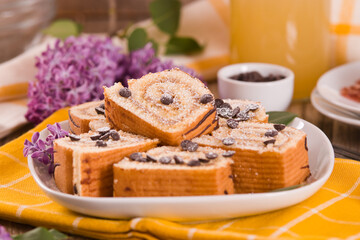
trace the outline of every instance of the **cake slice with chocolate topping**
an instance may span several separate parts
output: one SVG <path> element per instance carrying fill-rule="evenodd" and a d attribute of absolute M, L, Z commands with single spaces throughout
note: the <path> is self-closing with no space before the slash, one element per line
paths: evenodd
<path fill-rule="evenodd" d="M 220 148 L 227 150 L 227 154 L 231 156 L 234 162 L 232 167 L 234 178 L 235 192 L 240 193 L 246 193 L 265 192 L 298 184 L 302 182 L 309 176 L 310 172 L 308 166 L 308 155 L 306 143 L 306 134 L 303 132 L 294 128 L 279 124 L 244 122 L 240 122 L 235 126 L 229 126 L 225 121 L 220 121 L 220 127 L 210 134 L 191 140 L 201 146 Z"/>
<path fill-rule="evenodd" d="M 173 147 L 165 146 L 152 149 L 146 152 L 133 153 L 128 157 L 114 165 L 114 197 L 133 197 L 156 196 L 185 196 L 208 195 L 221 195 L 232 194 L 234 191 L 231 168 L 232 161 L 230 157 L 223 157 L 224 151 L 220 149 L 214 149 L 206 147 L 197 147 L 196 143 L 185 140 L 181 147 Z"/>
<path fill-rule="evenodd" d="M 133 79 L 128 81 L 128 88 L 124 87 L 119 83 L 109 88 L 104 88 L 105 104 L 105 114 L 108 121 L 114 128 L 150 137 L 156 137 L 165 145 L 178 145 L 183 139 L 190 139 L 197 136 L 211 132 L 218 123 L 215 119 L 216 111 L 214 104 L 214 98 L 209 89 L 199 80 L 178 69 L 174 69 L 161 72 L 147 74 L 139 79 Z"/>
<path fill-rule="evenodd" d="M 156 147 L 159 141 L 156 139 L 148 139 L 148 138 L 121 131 L 114 130 L 107 127 L 97 128 L 97 132 L 93 132 L 77 135 L 70 134 L 68 137 L 54 140 L 54 163 L 56 167 L 54 174 L 55 182 L 60 191 L 81 196 L 103 197 L 108 196 L 112 196 L 113 189 L 112 188 L 113 176 L 112 165 L 125 157 L 135 152 L 144 151 Z"/>
<path fill-rule="evenodd" d="M 86 133 L 90 130 L 89 123 L 94 120 L 105 120 L 105 110 L 104 101 L 92 101 L 94 102 L 89 102 L 74 106 L 70 108 L 68 112 L 69 118 L 70 131 L 74 134 L 77 134 Z"/>

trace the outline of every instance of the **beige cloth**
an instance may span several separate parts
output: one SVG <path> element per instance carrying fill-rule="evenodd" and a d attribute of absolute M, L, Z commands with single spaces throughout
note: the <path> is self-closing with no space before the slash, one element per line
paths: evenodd
<path fill-rule="evenodd" d="M 197 39 L 205 45 L 205 49 L 200 55 L 186 56 L 180 56 L 162 57 L 165 59 L 169 58 L 175 61 L 176 64 L 186 65 L 193 68 L 204 76 L 205 80 L 211 81 L 216 79 L 216 73 L 219 68 L 229 63 L 229 27 L 230 22 L 229 9 L 229 1 L 223 0 L 199 0 L 183 7 L 179 31 L 178 36 L 191 36 Z M 8 99 L 17 99 L 26 97 L 27 87 L 28 81 L 33 79 L 36 72 L 34 56 L 40 55 L 48 43 L 55 40 L 47 38 L 45 41 L 13 59 L 0 65 L 0 107 L 0 111 L 4 117 L 0 117 L 0 138 L 26 122 L 24 115 L 26 111 L 25 101 L 11 101 Z M 349 61 L 360 60 L 360 0 L 332 0 L 331 19 L 331 30 L 333 34 L 334 64 L 341 64 Z M 148 29 L 151 38 L 154 38 L 161 42 L 165 42 L 167 36 L 154 27 Z M 147 21 L 139 23 L 148 26 Z"/>

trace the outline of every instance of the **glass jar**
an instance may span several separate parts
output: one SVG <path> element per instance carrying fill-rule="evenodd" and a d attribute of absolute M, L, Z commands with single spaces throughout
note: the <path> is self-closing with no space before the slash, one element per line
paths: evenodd
<path fill-rule="evenodd" d="M 330 27 L 329 18 L 331 1 L 327 0 L 231 0 L 231 59 L 232 63 L 243 62 L 261 62 L 279 64 L 294 70 L 295 78 L 294 99 L 308 98 L 318 79 L 330 66 Z"/>

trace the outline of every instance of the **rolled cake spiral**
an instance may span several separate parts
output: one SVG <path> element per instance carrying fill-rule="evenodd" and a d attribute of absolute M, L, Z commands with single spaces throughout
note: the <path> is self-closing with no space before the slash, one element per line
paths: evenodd
<path fill-rule="evenodd" d="M 139 79 L 129 80 L 129 87 L 125 88 L 119 83 L 109 88 L 105 88 L 104 92 L 105 100 L 105 111 L 107 120 L 116 128 L 151 137 L 159 138 L 162 143 L 170 145 L 177 145 L 183 140 L 211 132 L 217 124 L 215 118 L 216 113 L 213 96 L 207 87 L 199 80 L 178 69 L 174 69 L 146 75 Z"/>
<path fill-rule="evenodd" d="M 104 112 L 105 114 L 104 105 L 104 101 L 92 101 L 94 102 L 89 102 L 74 106 L 69 109 L 68 113 L 69 117 L 69 121 L 70 131 L 74 134 L 79 134 L 88 132 L 90 130 L 89 123 L 94 120 L 101 120 L 99 119 L 105 120 Z"/>

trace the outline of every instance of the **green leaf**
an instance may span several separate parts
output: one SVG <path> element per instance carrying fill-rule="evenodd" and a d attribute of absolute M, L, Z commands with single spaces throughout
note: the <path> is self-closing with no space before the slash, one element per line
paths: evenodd
<path fill-rule="evenodd" d="M 283 124 L 288 125 L 297 115 L 293 113 L 289 112 L 275 111 L 270 111 L 272 112 L 267 112 L 267 113 L 269 116 L 268 122 L 270 123 Z"/>
<path fill-rule="evenodd" d="M 67 19 L 61 19 L 54 21 L 50 26 L 43 31 L 44 33 L 55 37 L 63 40 L 70 36 L 77 36 L 81 33 L 82 29 L 81 25 L 71 20 Z"/>
<path fill-rule="evenodd" d="M 50 229 L 49 231 L 53 236 L 55 240 L 60 240 L 67 239 L 67 235 L 64 234 L 54 229 Z"/>
<path fill-rule="evenodd" d="M 148 41 L 146 31 L 142 28 L 136 28 L 130 35 L 128 38 L 128 47 L 129 51 L 133 51 L 144 47 Z"/>
<path fill-rule="evenodd" d="M 189 37 L 175 37 L 175 36 L 170 38 L 166 45 L 166 50 L 165 54 L 190 54 L 202 51 L 203 47 L 194 39 Z"/>
<path fill-rule="evenodd" d="M 62 240 L 67 238 L 67 236 L 56 230 L 52 229 L 48 231 L 47 229 L 42 227 L 39 227 L 20 235 L 18 235 L 12 239 L 16 240 Z"/>
<path fill-rule="evenodd" d="M 171 35 L 173 35 L 177 32 L 179 24 L 181 4 L 180 1 L 176 0 L 155 0 L 150 3 L 150 11 L 153 21 L 157 26 L 160 30 Z"/>

